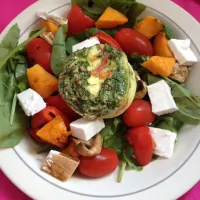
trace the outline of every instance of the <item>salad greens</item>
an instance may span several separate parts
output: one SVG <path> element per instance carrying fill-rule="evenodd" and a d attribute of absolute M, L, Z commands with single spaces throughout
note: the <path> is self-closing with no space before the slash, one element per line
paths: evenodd
<path fill-rule="evenodd" d="M 66 46 L 65 44 L 67 29 L 66 25 L 64 25 L 60 27 L 53 42 L 53 46 L 51 58 L 51 66 L 52 70 L 56 76 L 59 76 L 63 69 L 64 63 L 65 60 L 67 56 L 66 51 Z"/>
<path fill-rule="evenodd" d="M 179 110 L 169 115 L 184 123 L 189 124 L 196 125 L 200 123 L 200 98 L 195 96 L 187 89 L 181 85 L 172 80 L 168 78 L 164 78 L 164 79 L 167 83 L 170 86 L 172 95 L 175 101 L 177 106 L 178 106 Z M 161 80 L 162 80 L 162 78 L 157 76 L 151 75 L 153 74 L 148 73 L 148 84 L 152 84 Z"/>
<path fill-rule="evenodd" d="M 97 20 L 105 10 L 107 7 L 111 7 L 126 15 L 128 17 L 129 21 L 130 22 L 134 24 L 136 22 L 136 18 L 146 9 L 146 6 L 143 4 L 136 2 L 136 0 L 124 0 L 126 1 L 118 0 L 72 0 L 72 5 L 77 4 L 82 8 L 84 13 L 88 16 L 95 20 Z"/>
<path fill-rule="evenodd" d="M 122 162 L 119 175 L 118 178 L 118 182 L 120 182 L 122 178 L 124 170 L 135 170 L 139 171 L 143 169 L 142 167 L 138 165 L 135 158 L 134 157 L 133 151 L 131 146 L 125 141 L 125 137 L 124 137 L 128 127 L 127 128 L 120 117 L 115 117 L 117 118 L 109 119 L 105 120 L 105 128 L 99 133 L 102 135 L 103 139 L 103 147 L 109 148 L 113 149 L 117 153 L 119 157 Z"/>
<path fill-rule="evenodd" d="M 17 47 L 20 34 L 19 28 L 17 24 L 14 24 L 11 28 L 6 35 L 2 41 L 0 45 L 0 94 L 1 92 L 0 99 L 0 105 L 1 109 L 0 116 L 0 148 L 6 148 L 13 147 L 19 143 L 23 137 L 23 136 L 27 129 L 27 118 L 24 113 L 18 105 L 17 107 L 17 100 L 16 96 L 18 92 L 25 90 L 28 86 L 28 81 L 26 75 L 26 71 L 27 65 L 25 55 L 21 54 L 20 50 L 24 48 L 28 42 L 37 37 L 43 32 L 45 31 L 45 28 L 33 35 L 27 40 L 18 46 Z"/>

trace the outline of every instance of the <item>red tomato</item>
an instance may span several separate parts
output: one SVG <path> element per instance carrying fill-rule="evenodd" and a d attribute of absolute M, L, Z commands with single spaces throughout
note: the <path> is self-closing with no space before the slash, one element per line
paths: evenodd
<path fill-rule="evenodd" d="M 52 71 L 50 63 L 51 56 L 52 50 L 52 46 L 46 42 L 43 38 L 36 38 L 27 44 L 26 48 L 26 52 L 30 61 L 32 65 L 38 64 L 46 70 L 47 72 L 52 73 Z"/>
<path fill-rule="evenodd" d="M 151 43 L 147 37 L 136 31 L 129 28 L 124 28 L 117 32 L 117 33 L 114 38 L 119 44 L 124 52 L 128 55 L 131 55 L 132 53 L 136 53 L 139 55 L 144 55 L 153 56 L 153 48 Z"/>
<path fill-rule="evenodd" d="M 79 33 L 95 26 L 95 21 L 89 17 L 84 14 L 80 7 L 77 4 L 73 6 L 67 17 L 68 19 L 68 25 L 69 27 L 68 32 L 68 36 L 70 36 Z"/>
<path fill-rule="evenodd" d="M 134 100 L 128 109 L 124 112 L 122 116 L 123 118 L 124 123 L 128 126 L 133 127 L 139 127 L 148 125 L 154 121 L 156 116 L 154 115 L 156 114 L 152 113 L 152 107 L 150 103 L 150 102 L 143 100 Z"/>
<path fill-rule="evenodd" d="M 118 164 L 118 157 L 115 151 L 111 149 L 107 148 L 102 148 L 102 151 L 98 155 L 90 157 L 85 157 L 81 156 L 80 158 L 79 171 L 83 174 L 89 177 L 96 178 L 104 176 L 114 171 L 116 168 Z"/>
<path fill-rule="evenodd" d="M 45 142 L 41 140 L 39 136 L 36 135 L 36 134 L 39 129 L 29 129 L 28 132 L 31 137 L 36 141 L 39 143 L 41 143 L 41 144 L 45 143 Z"/>
<path fill-rule="evenodd" d="M 60 94 L 59 94 L 55 96 L 51 96 L 45 99 L 45 101 L 48 106 L 52 106 L 56 108 L 68 116 L 70 119 L 75 120 L 79 118 L 79 115 L 74 111 L 65 103 Z"/>
<path fill-rule="evenodd" d="M 152 138 L 150 134 L 150 131 L 148 127 L 141 127 L 137 128 L 132 128 L 128 130 L 126 134 L 126 138 L 129 144 L 132 145 L 133 151 L 137 161 L 139 165 L 144 166 L 148 164 L 152 161 L 153 152 L 153 148 L 154 144 Z"/>
<path fill-rule="evenodd" d="M 101 44 L 107 44 L 111 46 L 115 47 L 121 50 L 122 50 L 120 46 L 117 41 L 112 38 L 112 37 L 107 34 L 103 32 L 99 32 L 97 33 L 93 36 L 97 36 Z"/>
<path fill-rule="evenodd" d="M 70 120 L 60 111 L 54 107 L 50 106 L 48 106 L 41 111 L 33 116 L 31 121 L 31 125 L 33 129 L 38 128 L 40 128 L 49 122 L 57 116 L 61 116 L 64 121 L 67 128 L 69 128 Z"/>

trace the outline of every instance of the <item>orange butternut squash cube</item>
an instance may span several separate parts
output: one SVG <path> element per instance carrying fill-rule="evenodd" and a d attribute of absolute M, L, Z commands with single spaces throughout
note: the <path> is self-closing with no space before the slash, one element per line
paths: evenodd
<path fill-rule="evenodd" d="M 46 32 L 52 32 L 54 36 L 55 36 L 59 28 L 59 26 L 57 24 L 52 21 L 48 20 L 42 20 L 41 23 L 42 27 L 45 28 L 46 28 Z"/>
<path fill-rule="evenodd" d="M 73 157 L 79 157 L 80 156 L 78 152 L 76 150 L 76 146 L 75 142 L 71 139 L 68 144 L 67 147 L 65 147 L 62 151 L 62 153 L 66 154 Z"/>
<path fill-rule="evenodd" d="M 126 23 L 127 21 L 128 23 L 128 18 L 123 14 L 116 10 L 110 7 L 108 7 L 97 21 L 96 23 L 96 27 L 99 28 L 114 28 L 120 25 L 122 25 Z"/>
<path fill-rule="evenodd" d="M 164 29 L 164 25 L 157 19 L 151 16 L 148 16 L 141 21 L 135 25 L 134 29 L 144 35 L 150 39 L 156 35 L 162 30 Z"/>
<path fill-rule="evenodd" d="M 156 75 L 159 75 L 167 77 L 171 74 L 173 69 L 176 62 L 177 61 L 173 58 L 162 57 L 156 56 L 154 56 L 152 57 L 148 60 L 142 64 L 142 66 L 149 70 L 151 72 Z"/>
<path fill-rule="evenodd" d="M 37 64 L 32 67 L 28 69 L 27 70 L 27 74 L 30 87 L 43 97 L 44 99 L 48 97 L 52 94 L 58 90 L 58 79 L 51 74 L 49 73 L 43 68 L 39 65 Z"/>
<path fill-rule="evenodd" d="M 169 57 L 174 57 L 173 53 L 172 52 L 169 47 L 168 43 L 168 39 L 166 38 L 166 34 L 163 32 L 159 32 L 161 33 L 158 33 L 155 37 L 153 44 L 154 55 L 156 56 Z"/>
<path fill-rule="evenodd" d="M 71 135 L 71 131 L 67 131 L 67 129 L 65 125 L 64 121 L 61 116 L 58 116 L 53 119 L 53 120 L 48 123 L 37 132 L 36 135 L 38 136 L 44 141 L 51 144 L 56 146 L 62 148 L 67 144 L 69 135 Z"/>

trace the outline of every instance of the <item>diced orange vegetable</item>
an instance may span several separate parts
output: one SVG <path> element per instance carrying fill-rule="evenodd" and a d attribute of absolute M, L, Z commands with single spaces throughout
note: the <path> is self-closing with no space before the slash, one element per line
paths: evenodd
<path fill-rule="evenodd" d="M 76 146 L 75 142 L 71 139 L 68 145 L 66 145 L 68 146 L 64 148 L 61 152 L 70 156 L 75 157 L 79 157 L 79 155 L 76 150 Z"/>
<path fill-rule="evenodd" d="M 157 19 L 151 16 L 148 16 L 141 21 L 135 25 L 134 29 L 144 35 L 150 39 L 154 36 L 157 35 L 160 31 L 164 29 L 164 25 Z"/>
<path fill-rule="evenodd" d="M 110 7 L 108 7 L 97 21 L 96 23 L 96 27 L 99 28 L 114 28 L 120 25 L 122 25 L 126 23 L 127 21 L 128 23 L 128 18 L 123 14 L 116 10 Z"/>
<path fill-rule="evenodd" d="M 55 23 L 49 20 L 42 20 L 41 24 L 42 26 L 42 27 L 46 28 L 47 33 L 48 32 L 52 32 L 54 36 L 55 36 L 59 28 L 59 26 Z"/>
<path fill-rule="evenodd" d="M 167 77 L 170 75 L 174 67 L 175 63 L 176 62 L 174 58 L 161 57 L 157 56 L 154 56 L 152 57 L 148 60 L 142 64 L 142 66 L 149 70 L 151 72 L 156 75 L 159 75 Z"/>
<path fill-rule="evenodd" d="M 42 140 L 51 144 L 59 147 L 62 148 L 67 144 L 69 135 L 71 135 L 71 131 L 67 131 L 67 129 L 65 125 L 64 121 L 61 116 L 57 116 L 57 117 L 53 119 L 53 120 L 48 123 L 37 132 L 36 135 L 40 137 Z"/>
<path fill-rule="evenodd" d="M 161 32 L 157 34 L 154 40 L 153 46 L 154 54 L 155 56 L 170 57 L 174 57 L 174 56 L 172 52 L 169 47 L 168 42 L 168 38 L 167 40 L 165 33 L 163 32 Z"/>
<path fill-rule="evenodd" d="M 30 87 L 43 97 L 44 99 L 48 97 L 56 91 L 58 90 L 58 79 L 51 74 L 49 73 L 43 68 L 39 65 L 38 64 L 28 69 L 27 70 L 27 74 Z"/>

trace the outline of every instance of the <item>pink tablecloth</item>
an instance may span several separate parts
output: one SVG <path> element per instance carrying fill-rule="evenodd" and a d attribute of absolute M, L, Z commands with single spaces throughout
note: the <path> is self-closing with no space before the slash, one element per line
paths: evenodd
<path fill-rule="evenodd" d="M 1 0 L 1 4 L 0 9 L 1 9 L 0 28 L 0 32 L 4 29 L 7 24 L 19 13 L 24 9 L 31 4 L 37 0 Z M 28 197 L 12 184 L 2 172 L 0 170 L 0 200 L 30 200 L 30 198 Z M 200 0 L 172 0 L 175 2 L 179 5 L 183 7 L 185 9 L 190 13 L 200 22 Z M 180 198 L 180 200 L 200 200 L 200 182 L 194 186 L 191 190 Z"/>

